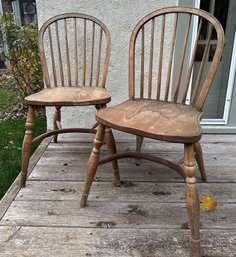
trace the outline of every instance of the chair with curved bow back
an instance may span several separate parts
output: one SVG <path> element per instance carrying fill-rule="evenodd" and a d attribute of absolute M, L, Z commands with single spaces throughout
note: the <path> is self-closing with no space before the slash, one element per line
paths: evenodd
<path fill-rule="evenodd" d="M 39 48 L 44 78 L 46 87 L 41 91 L 26 97 L 26 102 L 28 106 L 28 111 L 26 125 L 26 130 L 22 148 L 22 163 L 21 184 L 23 188 L 26 182 L 28 165 L 31 152 L 32 144 L 41 140 L 48 136 L 54 135 L 54 142 L 57 142 L 58 133 L 78 132 L 89 133 L 96 133 L 96 124 L 91 128 L 62 128 L 61 123 L 61 106 L 94 106 L 98 109 L 103 108 L 111 99 L 105 88 L 106 79 L 111 47 L 110 34 L 106 26 L 101 21 L 94 17 L 88 15 L 77 13 L 66 13 L 54 17 L 45 22 L 42 26 L 39 32 Z M 37 106 L 55 106 L 55 112 L 53 124 L 54 130 L 41 135 L 33 139 L 32 134 L 35 118 L 35 110 Z"/>
<path fill-rule="evenodd" d="M 220 61 L 224 44 L 224 34 L 220 23 L 210 14 L 202 10 L 184 7 L 169 7 L 152 12 L 139 21 L 131 35 L 129 53 L 129 100 L 116 106 L 102 109 L 97 112 L 96 116 L 98 127 L 94 142 L 94 146 L 88 164 L 84 187 L 81 200 L 81 207 L 85 207 L 92 182 L 99 164 L 126 157 L 131 157 L 148 160 L 168 166 L 179 173 L 185 181 L 186 195 L 186 201 L 192 238 L 194 257 L 200 257 L 199 218 L 199 202 L 195 174 L 195 158 L 199 167 L 202 179 L 206 181 L 206 176 L 201 147 L 199 142 L 202 135 L 200 121 L 203 114 L 202 109 Z M 174 143 L 181 143 L 184 147 L 184 163 L 183 167 L 177 164 L 161 158 L 140 152 L 125 152 L 109 155 L 100 159 L 99 151 L 105 134 L 111 134 L 111 128 L 136 135 L 141 143 L 143 137 Z M 116 152 L 114 140 L 113 147 L 109 152 Z M 211 62 L 206 64 L 206 59 Z M 114 171 L 118 172 L 117 166 Z"/>

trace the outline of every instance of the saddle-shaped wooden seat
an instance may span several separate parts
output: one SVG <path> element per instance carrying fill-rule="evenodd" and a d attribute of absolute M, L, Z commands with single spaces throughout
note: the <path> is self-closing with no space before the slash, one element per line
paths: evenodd
<path fill-rule="evenodd" d="M 186 106 L 169 102 L 160 101 L 144 99 L 136 99 L 132 100 L 129 100 L 121 104 L 114 107 L 105 108 L 97 113 L 96 118 L 98 122 L 104 124 L 105 126 L 124 131 L 134 134 L 138 136 L 147 137 L 155 139 L 179 143 L 191 143 L 198 142 L 201 137 L 201 130 L 200 121 L 202 114 L 202 112 L 197 111 L 196 108 L 190 106 Z"/>

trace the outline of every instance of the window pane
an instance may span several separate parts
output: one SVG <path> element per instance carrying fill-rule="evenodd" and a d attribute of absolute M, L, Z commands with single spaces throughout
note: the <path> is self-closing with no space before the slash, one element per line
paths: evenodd
<path fill-rule="evenodd" d="M 229 4 L 229 0 L 216 0 L 215 5 L 214 11 L 214 15 L 220 22 L 225 32 L 226 27 L 228 11 Z M 213 30 L 212 39 L 216 39 L 216 34 Z"/>
<path fill-rule="evenodd" d="M 207 23 L 205 19 L 204 18 L 202 25 L 201 33 L 200 36 L 200 40 L 205 40 L 207 35 Z M 208 12 L 210 11 L 210 0 L 202 0 L 200 4 L 200 9 L 204 10 Z"/>

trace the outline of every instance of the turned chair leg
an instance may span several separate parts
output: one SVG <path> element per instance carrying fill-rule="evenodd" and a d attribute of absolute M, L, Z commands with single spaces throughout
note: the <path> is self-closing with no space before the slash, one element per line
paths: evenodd
<path fill-rule="evenodd" d="M 25 187 L 27 177 L 27 173 L 29 164 L 30 157 L 32 152 L 33 136 L 33 130 L 35 119 L 35 107 L 33 106 L 29 106 L 28 108 L 28 112 L 27 116 L 26 125 L 25 124 L 26 129 L 24 138 L 22 146 L 22 161 L 21 180 L 21 187 Z"/>
<path fill-rule="evenodd" d="M 193 257 L 200 257 L 200 215 L 199 200 L 198 193 L 196 185 L 195 170 L 195 166 L 196 166 L 195 162 L 193 146 L 192 144 L 186 144 L 184 147 L 184 170 L 186 177 L 185 183 L 186 191 L 186 204 L 189 218 L 189 222 L 191 231 L 193 248 Z"/>
<path fill-rule="evenodd" d="M 111 129 L 110 128 L 106 128 L 105 133 L 106 139 L 106 143 L 108 150 L 109 154 L 115 154 L 116 152 L 116 146 L 114 137 Z M 121 183 L 119 171 L 118 164 L 117 160 L 113 160 L 112 163 L 114 175 L 115 181 L 116 186 L 121 186 Z"/>
<path fill-rule="evenodd" d="M 140 136 L 136 136 L 136 152 L 139 153 L 141 152 L 141 149 L 143 141 L 144 138 Z M 136 159 L 136 166 L 139 166 L 140 164 L 140 160 L 138 159 Z"/>
<path fill-rule="evenodd" d="M 55 108 L 54 119 L 53 123 L 54 127 L 54 131 L 55 130 L 61 129 L 61 106 L 56 106 Z M 56 143 L 57 143 L 58 139 L 58 134 L 55 134 L 53 137 L 53 142 Z"/>
<path fill-rule="evenodd" d="M 195 143 L 193 145 L 195 153 L 195 157 L 200 171 L 201 176 L 203 181 L 206 182 L 206 173 L 204 163 L 203 155 L 201 146 L 199 142 Z"/>
<path fill-rule="evenodd" d="M 103 143 L 104 135 L 105 131 L 105 127 L 101 124 L 98 125 L 98 126 L 96 135 L 94 141 L 94 146 L 91 153 L 90 157 L 88 161 L 86 174 L 85 177 L 84 187 L 83 190 L 80 204 L 81 208 L 82 208 L 86 207 L 87 200 L 91 186 L 95 176 L 97 169 L 99 163 L 100 149 Z"/>

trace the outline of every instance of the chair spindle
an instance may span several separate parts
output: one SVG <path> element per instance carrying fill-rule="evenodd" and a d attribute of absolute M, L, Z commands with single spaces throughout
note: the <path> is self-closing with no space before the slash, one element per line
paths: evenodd
<path fill-rule="evenodd" d="M 181 55 L 180 66 L 177 77 L 176 87 L 174 97 L 174 102 L 176 103 L 178 99 L 179 89 L 180 89 L 180 85 L 182 74 L 183 68 L 185 57 L 187 46 L 190 29 L 190 27 L 192 15 L 189 15 L 188 19 L 187 28 L 186 26 L 185 36 L 184 38 L 182 51 Z"/>
<path fill-rule="evenodd" d="M 99 79 L 100 71 L 101 55 L 102 39 L 102 29 L 100 29 L 99 41 L 98 54 L 97 66 L 96 79 L 96 85 L 98 88 L 99 84 Z"/>
<path fill-rule="evenodd" d="M 67 25 L 67 21 L 68 20 L 64 19 L 65 35 L 66 51 L 67 67 L 68 83 L 69 86 L 72 86 L 71 81 L 71 74 L 70 61 L 69 50 L 68 35 Z"/>
<path fill-rule="evenodd" d="M 150 36 L 151 34 L 150 42 L 150 55 L 149 66 L 149 70 L 148 87 L 148 98 L 151 99 L 152 89 L 152 81 L 153 65 L 153 56 L 154 40 L 154 35 L 155 23 L 155 19 L 152 19 L 151 30 Z"/>
<path fill-rule="evenodd" d="M 192 53 L 190 62 L 185 83 L 184 91 L 182 99 L 182 104 L 185 104 L 187 95 L 189 88 L 190 81 L 193 70 L 194 60 L 195 62 L 195 57 L 198 45 L 198 41 L 199 39 L 202 26 L 202 18 L 201 16 L 199 23 L 198 29 L 195 41 L 194 46 Z"/>
<path fill-rule="evenodd" d="M 60 74 L 61 82 L 61 86 L 65 86 L 64 79 L 64 74 L 62 62 L 62 56 L 60 44 L 60 39 L 59 34 L 58 23 L 59 22 L 55 21 L 56 32 L 57 44 L 58 54 L 59 60 Z"/>
<path fill-rule="evenodd" d="M 174 27 L 172 35 L 170 51 L 169 58 L 169 60 L 167 72 L 166 86 L 165 91 L 165 96 L 164 100 L 167 101 L 168 101 L 169 92 L 170 84 L 171 73 L 173 58 L 175 42 L 177 28 L 178 20 L 178 13 L 176 13 L 174 19 Z"/>
<path fill-rule="evenodd" d="M 93 75 L 93 71 L 94 57 L 94 45 L 95 29 L 95 23 L 93 22 L 92 34 L 92 38 L 91 51 L 91 55 L 90 70 L 90 79 L 89 86 L 92 86 Z"/>
<path fill-rule="evenodd" d="M 213 26 L 212 28 L 212 24 L 209 24 L 208 36 L 206 44 L 203 55 L 201 63 L 199 69 L 195 85 L 194 84 L 194 89 L 191 100 L 191 106 L 195 106 L 195 103 L 199 89 L 200 84 L 202 77 L 205 61 L 208 51 L 211 39 L 212 32 Z"/>
<path fill-rule="evenodd" d="M 84 19 L 84 38 L 83 53 L 83 61 L 82 76 L 82 85 L 85 86 L 86 76 L 86 33 L 87 35 L 86 30 L 86 19 Z"/>
<path fill-rule="evenodd" d="M 75 86 L 78 86 L 79 82 L 78 84 L 78 72 L 79 68 L 77 67 L 79 67 L 78 62 L 78 50 L 77 35 L 77 20 L 78 19 L 74 18 L 74 39 L 75 55 Z"/>
<path fill-rule="evenodd" d="M 145 40 L 144 25 L 141 30 L 141 65 L 140 82 L 140 98 L 143 99 L 144 89 L 144 54 L 145 42 L 144 42 Z"/>
<path fill-rule="evenodd" d="M 48 30 L 49 38 L 50 46 L 51 60 L 53 73 L 54 85 L 56 88 L 57 86 L 57 77 L 56 72 L 55 61 L 53 48 L 52 37 L 51 32 L 51 28 L 49 25 Z"/>
<path fill-rule="evenodd" d="M 159 58 L 157 81 L 157 97 L 158 101 L 160 99 L 161 85 L 161 76 L 162 72 L 163 58 L 164 39 L 165 27 L 165 15 L 163 15 L 162 18 L 161 36 L 160 41 Z"/>

